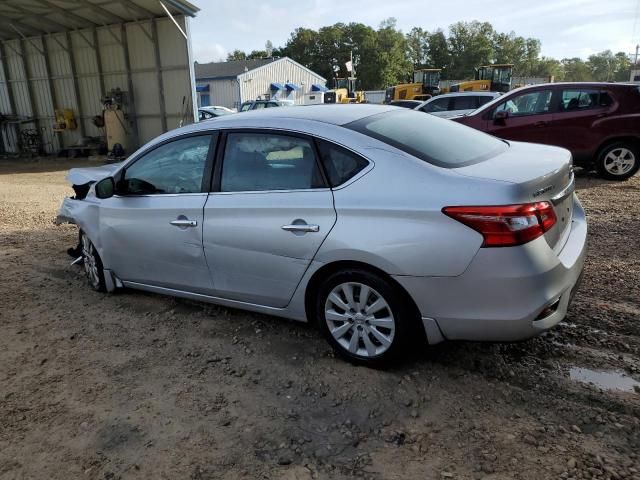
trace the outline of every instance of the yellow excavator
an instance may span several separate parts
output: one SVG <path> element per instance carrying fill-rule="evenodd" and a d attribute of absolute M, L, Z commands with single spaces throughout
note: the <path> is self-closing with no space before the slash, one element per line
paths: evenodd
<path fill-rule="evenodd" d="M 503 92 L 507 92 L 511 89 L 511 85 L 513 68 L 514 64 L 496 64 L 492 65 L 481 66 L 475 69 L 475 79 L 452 85 L 448 88 L 443 88 L 441 93 L 458 92 L 481 91 Z"/>
<path fill-rule="evenodd" d="M 365 103 L 365 98 L 364 91 L 356 91 L 356 84 L 357 80 L 355 77 L 341 78 L 336 77 L 334 80 L 334 88 L 324 93 L 324 103 Z"/>
<path fill-rule="evenodd" d="M 385 93 L 385 103 L 389 103 L 393 101 L 402 100 L 419 100 L 424 101 L 440 93 L 440 79 L 441 69 L 420 69 L 413 72 L 413 82 L 403 84 L 399 84 L 388 88 Z"/>

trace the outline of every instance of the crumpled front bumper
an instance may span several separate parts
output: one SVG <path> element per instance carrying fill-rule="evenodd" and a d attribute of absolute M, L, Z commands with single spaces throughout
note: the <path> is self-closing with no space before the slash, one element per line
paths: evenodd
<path fill-rule="evenodd" d="M 55 225 L 68 224 L 76 224 L 74 213 L 78 210 L 77 206 L 74 204 L 79 201 L 68 197 L 63 200 L 63 202 L 61 205 L 53 222 Z"/>

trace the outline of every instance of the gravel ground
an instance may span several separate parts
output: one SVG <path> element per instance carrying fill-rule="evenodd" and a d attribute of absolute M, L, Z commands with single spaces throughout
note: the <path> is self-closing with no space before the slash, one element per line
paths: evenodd
<path fill-rule="evenodd" d="M 71 267 L 65 250 L 77 240 L 75 227 L 51 225 L 59 203 L 71 190 L 64 180 L 69 161 L 45 160 L 23 164 L 5 161 L 0 168 L 0 479 L 47 478 L 127 479 L 131 478 L 200 479 L 334 479 L 356 477 L 375 479 L 640 479 L 640 389 L 631 382 L 640 379 L 640 253 L 640 176 L 623 183 L 610 183 L 582 173 L 578 181 L 579 194 L 590 219 L 590 247 L 584 281 L 565 322 L 544 336 L 517 344 L 448 343 L 426 349 L 404 365 L 385 372 L 355 367 L 335 358 L 319 333 L 306 325 L 220 307 L 132 291 L 106 295 L 90 291 L 79 267 Z M 574 367 L 615 372 L 630 384 L 628 391 L 606 389 L 570 379 Z"/>

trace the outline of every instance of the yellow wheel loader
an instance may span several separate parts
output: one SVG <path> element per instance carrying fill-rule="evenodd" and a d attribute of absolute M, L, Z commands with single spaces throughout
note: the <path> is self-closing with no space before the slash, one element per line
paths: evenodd
<path fill-rule="evenodd" d="M 365 98 L 364 91 L 356 91 L 356 83 L 357 79 L 354 77 L 350 77 L 346 78 L 334 78 L 334 89 L 324 92 L 324 103 L 365 103 Z"/>
<path fill-rule="evenodd" d="M 448 88 L 443 88 L 442 93 L 482 91 L 503 92 L 508 92 L 511 88 L 512 73 L 513 69 L 513 64 L 495 64 L 491 65 L 481 66 L 475 69 L 475 79 L 452 85 Z"/>
<path fill-rule="evenodd" d="M 401 84 L 390 87 L 386 90 L 385 97 L 385 103 L 389 103 L 393 101 L 402 100 L 426 100 L 440 93 L 440 79 L 441 69 L 420 69 L 413 72 L 413 82 L 409 83 Z"/>

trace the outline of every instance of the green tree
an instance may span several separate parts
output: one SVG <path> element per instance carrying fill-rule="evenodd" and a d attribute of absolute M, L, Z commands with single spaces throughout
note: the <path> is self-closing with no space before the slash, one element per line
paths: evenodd
<path fill-rule="evenodd" d="M 410 32 L 406 34 L 407 50 L 407 56 L 414 68 L 424 68 L 428 67 L 430 62 L 429 53 L 429 33 L 421 28 L 415 26 Z"/>
<path fill-rule="evenodd" d="M 557 59 L 546 57 L 540 57 L 535 64 L 529 75 L 533 77 L 548 77 L 553 76 L 555 81 L 560 81 L 564 79 L 564 71 L 563 64 Z"/>
<path fill-rule="evenodd" d="M 463 79 L 472 77 L 474 70 L 477 66 L 493 63 L 494 55 L 494 49 L 493 42 L 494 30 L 490 23 L 486 22 L 473 21 L 471 22 L 458 22 L 450 26 L 448 41 L 449 49 L 451 56 L 451 62 L 448 73 L 448 78 L 454 78 Z"/>
<path fill-rule="evenodd" d="M 568 58 L 562 59 L 561 63 L 564 71 L 564 81 L 588 81 L 592 79 L 592 73 L 588 64 L 578 57 Z"/>
<path fill-rule="evenodd" d="M 448 78 L 448 71 L 451 61 L 451 56 L 449 50 L 447 39 L 444 33 L 441 29 L 439 29 L 429 34 L 428 38 L 427 55 L 429 59 L 430 68 L 439 68 L 444 69 L 442 76 L 444 78 Z"/>
<path fill-rule="evenodd" d="M 248 59 L 258 59 L 267 58 L 269 57 L 266 51 L 264 50 L 252 50 L 247 56 Z"/>
<path fill-rule="evenodd" d="M 396 28 L 396 21 L 393 17 L 381 22 L 377 35 L 377 44 L 378 54 L 376 60 L 376 66 L 379 70 L 379 78 L 377 83 L 373 88 L 382 88 L 406 81 L 407 75 L 412 70 L 410 62 L 406 55 L 407 47 L 406 39 L 402 32 Z"/>
<path fill-rule="evenodd" d="M 614 55 L 610 50 L 606 50 L 588 57 L 588 65 L 591 71 L 593 80 L 600 81 L 627 81 L 629 77 L 631 67 L 629 59 L 624 52 L 619 52 Z"/>
<path fill-rule="evenodd" d="M 235 50 L 227 55 L 226 61 L 244 60 L 248 59 L 246 53 L 238 49 L 235 49 Z"/>

